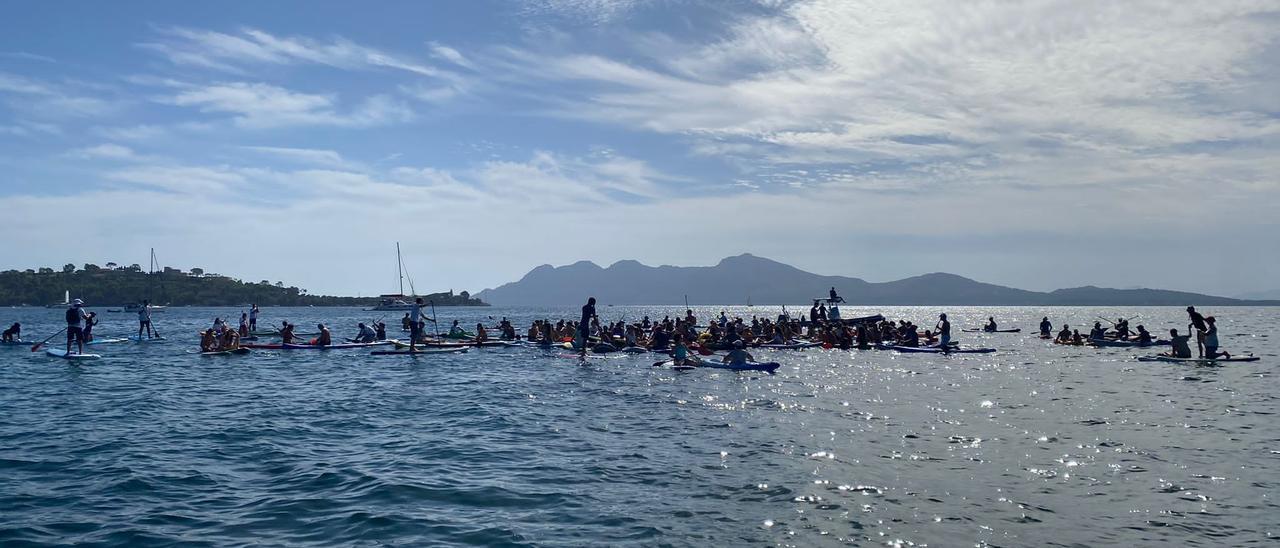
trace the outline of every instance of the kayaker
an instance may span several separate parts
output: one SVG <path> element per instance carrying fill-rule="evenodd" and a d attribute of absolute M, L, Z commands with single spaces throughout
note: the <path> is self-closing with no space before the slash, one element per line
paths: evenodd
<path fill-rule="evenodd" d="M 4 330 L 2 334 L 0 334 L 0 340 L 7 343 L 14 343 L 20 341 L 21 331 L 21 324 L 16 322 L 8 328 Z"/>
<path fill-rule="evenodd" d="M 416 351 L 415 345 L 421 337 L 424 325 L 421 321 L 421 310 L 423 303 L 423 299 L 418 296 L 405 317 L 409 324 L 410 336 L 410 346 L 409 351 L 412 352 Z"/>
<path fill-rule="evenodd" d="M 935 327 L 938 333 L 940 340 L 939 346 L 943 348 L 950 346 L 951 342 L 951 325 L 947 318 L 947 315 L 944 313 L 939 315 L 939 321 Z"/>
<path fill-rule="evenodd" d="M 984 327 L 984 331 L 989 332 L 994 332 L 998 330 L 997 324 L 993 317 L 989 317 L 988 322 Z"/>
<path fill-rule="evenodd" d="M 83 320 L 87 318 L 87 314 L 82 307 L 83 303 L 81 299 L 75 299 L 72 304 L 67 310 L 65 314 L 65 318 L 67 325 L 67 336 L 66 353 L 71 355 L 71 346 L 73 341 L 77 343 L 78 347 L 78 354 L 82 354 L 84 342 L 81 325 Z"/>
<path fill-rule="evenodd" d="M 733 349 L 729 351 L 723 359 L 723 363 L 727 363 L 733 365 L 742 365 L 756 360 L 744 349 L 745 345 L 741 340 L 733 342 Z"/>
<path fill-rule="evenodd" d="M 150 313 L 149 300 L 144 300 L 138 312 L 138 320 L 139 324 L 138 339 L 143 339 L 144 331 L 148 339 L 153 338 L 154 334 L 152 327 L 152 322 Z"/>
<path fill-rule="evenodd" d="M 1197 312 L 1193 306 L 1188 306 L 1186 309 L 1190 318 L 1191 326 L 1196 332 L 1197 349 L 1200 357 L 1203 358 L 1205 349 L 1204 334 L 1208 329 L 1204 318 L 1201 314 Z"/>
<path fill-rule="evenodd" d="M 260 310 L 257 304 L 252 304 L 249 313 L 249 334 L 257 330 L 257 321 L 260 311 Z"/>
<path fill-rule="evenodd" d="M 89 312 L 85 319 L 85 325 L 81 333 L 83 341 L 86 343 L 93 341 L 93 337 L 92 330 L 98 323 L 96 312 Z"/>
<path fill-rule="evenodd" d="M 358 333 L 354 340 L 359 343 L 370 343 L 375 341 L 377 336 L 376 331 L 363 323 L 358 323 Z"/>
<path fill-rule="evenodd" d="M 1189 341 L 1192 335 L 1179 336 L 1177 329 L 1170 329 L 1170 342 L 1172 347 L 1171 351 L 1163 355 L 1180 358 L 1191 358 L 1192 354 L 1189 345 Z"/>
<path fill-rule="evenodd" d="M 328 346 L 332 344 L 331 334 L 328 328 L 323 324 L 318 324 L 317 327 L 319 333 L 314 344 L 317 346 Z"/>
<path fill-rule="evenodd" d="M 1232 356 L 1227 352 L 1218 352 L 1219 344 L 1218 333 L 1215 316 L 1204 317 L 1207 328 L 1204 333 L 1204 358 L 1213 359 L 1220 357 L 1229 359 Z"/>
<path fill-rule="evenodd" d="M 1040 323 L 1040 333 L 1042 338 L 1047 338 L 1051 337 L 1052 325 L 1048 318 L 1044 317 Z"/>
<path fill-rule="evenodd" d="M 581 318 L 578 326 L 577 335 L 578 341 L 575 341 L 583 354 L 586 353 L 589 337 L 589 333 L 590 323 L 594 320 L 598 322 L 598 318 L 596 314 L 596 301 L 595 297 L 589 297 L 588 302 L 581 308 Z"/>

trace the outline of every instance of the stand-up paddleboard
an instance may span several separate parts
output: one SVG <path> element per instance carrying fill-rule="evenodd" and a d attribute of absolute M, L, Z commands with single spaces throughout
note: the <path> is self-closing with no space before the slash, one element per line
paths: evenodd
<path fill-rule="evenodd" d="M 1158 340 L 1143 344 L 1137 341 L 1125 341 L 1103 340 L 1092 339 L 1085 341 L 1087 345 L 1098 347 L 1113 347 L 1118 348 L 1145 347 L 1161 345 L 1166 346 L 1170 345 L 1170 341 L 1166 340 Z"/>
<path fill-rule="evenodd" d="M 380 341 L 372 343 L 340 343 L 320 346 L 311 344 L 296 344 L 290 343 L 286 344 L 282 344 L 280 349 L 289 350 L 303 350 L 307 349 L 312 350 L 352 349 L 373 347 L 390 345 L 392 343 L 388 341 Z"/>
<path fill-rule="evenodd" d="M 251 349 L 244 347 L 239 348 L 219 351 L 215 351 L 199 352 L 203 356 L 224 356 L 250 354 Z"/>
<path fill-rule="evenodd" d="M 25 346 L 29 347 L 36 343 L 33 341 L 26 341 L 19 340 L 15 341 L 0 341 L 0 346 Z"/>
<path fill-rule="evenodd" d="M 128 338 L 97 338 L 84 344 L 88 345 L 95 345 L 110 344 L 128 342 L 131 340 Z"/>
<path fill-rule="evenodd" d="M 935 346 L 923 347 L 891 346 L 879 346 L 878 349 L 885 350 L 892 350 L 904 353 L 927 353 L 946 354 L 969 353 L 991 353 L 996 352 L 996 349 L 990 348 L 978 348 L 956 347 L 941 348 Z"/>
<path fill-rule="evenodd" d="M 980 329 L 973 329 L 967 328 L 962 330 L 963 332 L 976 333 L 1020 333 L 1022 330 L 1019 328 L 1009 329 L 1005 329 L 989 330 L 978 328 Z"/>
<path fill-rule="evenodd" d="M 685 365 L 679 366 L 674 365 L 674 361 L 670 360 L 659 363 L 658 366 L 669 366 L 679 370 L 683 370 L 700 368 L 721 369 L 739 371 L 761 371 L 773 374 L 775 370 L 779 368 L 780 364 L 773 362 L 750 362 L 739 364 L 725 363 L 718 361 L 710 361 L 706 360 L 695 362 L 687 361 Z"/>
<path fill-rule="evenodd" d="M 405 350 L 387 351 L 374 351 L 369 354 L 373 356 L 412 356 L 438 354 L 455 354 L 468 352 L 471 349 L 465 348 L 438 348 L 420 349 L 412 351 Z"/>
<path fill-rule="evenodd" d="M 145 343 L 157 343 L 166 341 L 167 340 L 163 337 L 158 336 L 154 337 L 145 337 L 147 336 L 139 337 L 135 335 L 127 337 L 127 340 L 136 342 Z"/>
<path fill-rule="evenodd" d="M 101 358 L 103 356 L 96 354 L 85 354 L 67 353 L 64 349 L 56 348 L 48 348 L 44 351 L 48 356 L 60 358 L 72 361 L 96 360 Z"/>
<path fill-rule="evenodd" d="M 1260 357 L 1249 355 L 1233 356 L 1229 358 L 1183 358 L 1167 356 L 1141 356 L 1136 359 L 1142 362 L 1159 362 L 1180 363 L 1203 364 L 1209 364 L 1225 362 L 1250 362 L 1259 361 Z"/>

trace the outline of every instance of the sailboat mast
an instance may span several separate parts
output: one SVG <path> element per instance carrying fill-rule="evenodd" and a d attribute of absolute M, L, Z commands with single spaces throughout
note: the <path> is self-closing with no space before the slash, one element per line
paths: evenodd
<path fill-rule="evenodd" d="M 397 259 L 399 282 L 399 294 L 403 296 L 403 288 L 404 278 L 402 262 L 399 242 L 396 243 L 397 255 Z"/>

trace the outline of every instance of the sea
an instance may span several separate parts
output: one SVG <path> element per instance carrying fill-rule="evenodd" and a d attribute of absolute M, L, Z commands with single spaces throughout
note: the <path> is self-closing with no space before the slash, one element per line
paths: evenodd
<path fill-rule="evenodd" d="M 16 347 L 0 347 L 0 546 L 955 546 L 1280 546 L 1280 408 L 1276 340 L 1280 308 L 1207 308 L 1218 320 L 1224 349 L 1261 356 L 1258 362 L 1203 366 L 1135 361 L 1142 350 L 1055 346 L 1035 336 L 1041 317 L 1085 331 L 1095 320 L 1129 318 L 1160 336 L 1189 322 L 1181 308 L 848 307 L 844 317 L 878 313 L 930 327 L 947 311 L 962 345 L 998 348 L 994 354 L 937 355 L 815 349 L 753 352 L 756 359 L 781 363 L 777 373 L 654 368 L 655 354 L 582 359 L 561 349 L 488 348 L 448 355 L 374 357 L 366 350 L 256 350 L 246 356 L 200 356 L 196 335 L 217 317 L 238 319 L 240 308 L 172 308 L 153 316 L 164 343 L 120 343 L 92 347 L 102 360 L 73 363 Z M 328 324 L 337 338 L 354 335 L 356 322 L 386 321 L 397 337 L 400 314 L 345 308 L 263 308 L 261 323 Z M 534 318 L 575 318 L 577 308 L 438 308 L 442 329 L 455 318 L 468 328 L 509 317 L 523 332 Z M 61 328 L 62 310 L 0 308 L 0 324 L 22 321 L 24 338 L 39 340 Z M 676 317 L 685 307 L 602 306 L 602 320 Z M 136 333 L 135 315 L 101 311 L 100 338 Z M 775 317 L 782 307 L 694 307 L 699 316 Z M 1021 334 L 960 333 L 992 317 Z"/>

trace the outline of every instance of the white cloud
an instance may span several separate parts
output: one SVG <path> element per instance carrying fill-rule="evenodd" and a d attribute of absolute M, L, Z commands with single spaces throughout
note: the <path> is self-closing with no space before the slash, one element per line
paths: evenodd
<path fill-rule="evenodd" d="M 338 110 L 337 100 L 334 96 L 302 93 L 262 83 L 232 82 L 187 89 L 161 100 L 175 105 L 194 107 L 204 112 L 231 114 L 236 125 L 248 128 L 265 128 L 301 125 L 328 125 L 350 127 L 366 127 L 406 122 L 412 117 L 412 112 L 404 105 L 387 96 L 377 95 L 368 98 L 358 105 L 345 112 Z"/>
<path fill-rule="evenodd" d="M 245 146 L 244 149 L 279 158 L 295 163 L 335 167 L 348 167 L 353 166 L 337 152 L 332 150 L 325 150 L 287 147 L 255 146 Z"/>
<path fill-rule="evenodd" d="M 123 160 L 133 159 L 137 156 L 134 151 L 128 147 L 112 143 L 106 143 L 98 145 L 79 149 L 70 152 L 74 156 L 89 159 L 95 158 Z"/>

